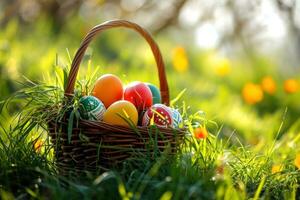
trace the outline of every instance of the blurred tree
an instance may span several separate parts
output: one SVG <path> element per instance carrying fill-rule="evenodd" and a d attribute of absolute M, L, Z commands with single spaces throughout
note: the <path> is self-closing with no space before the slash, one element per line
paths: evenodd
<path fill-rule="evenodd" d="M 290 61 L 290 65 L 297 66 L 300 60 L 299 54 L 300 52 L 300 16 L 297 11 L 299 6 L 295 0 L 255 0 L 251 1 L 245 0 L 213 0 L 209 1 L 203 0 L 171 0 L 167 1 L 151 0 L 111 0 L 109 1 L 101 0 L 28 0 L 24 1 L 18 0 L 2 0 L 0 3 L 0 25 L 5 26 L 11 18 L 17 18 L 24 24 L 29 23 L 33 23 L 40 17 L 46 15 L 51 20 L 54 27 L 52 31 L 60 31 L 62 26 L 66 24 L 68 20 L 78 16 L 87 22 L 94 21 L 103 21 L 111 19 L 120 18 L 126 19 L 137 22 L 148 29 L 153 33 L 158 33 L 167 29 L 172 30 L 176 29 L 180 37 L 175 36 L 178 41 L 185 43 L 196 43 L 199 47 L 206 48 L 219 48 L 219 50 L 226 52 L 244 52 L 252 59 L 256 52 L 272 52 L 275 59 L 278 54 Z"/>

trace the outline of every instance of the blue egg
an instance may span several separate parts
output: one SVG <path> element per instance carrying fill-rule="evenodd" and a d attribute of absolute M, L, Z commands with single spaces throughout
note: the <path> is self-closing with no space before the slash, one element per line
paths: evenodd
<path fill-rule="evenodd" d="M 146 83 L 150 90 L 151 90 L 152 96 L 153 105 L 156 104 L 160 104 L 161 102 L 161 97 L 160 90 L 154 85 L 150 83 Z"/>
<path fill-rule="evenodd" d="M 173 127 L 175 128 L 179 128 L 180 125 L 183 121 L 182 117 L 178 110 L 178 109 L 171 108 L 173 121 Z"/>

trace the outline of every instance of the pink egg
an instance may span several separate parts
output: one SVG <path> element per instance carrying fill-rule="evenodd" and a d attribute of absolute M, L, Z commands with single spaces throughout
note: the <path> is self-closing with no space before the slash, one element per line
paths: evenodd
<path fill-rule="evenodd" d="M 160 127 L 168 127 L 173 126 L 172 112 L 170 108 L 162 104 L 155 104 L 146 111 L 143 117 L 142 124 L 144 126 L 152 125 L 150 124 L 152 123 Z"/>

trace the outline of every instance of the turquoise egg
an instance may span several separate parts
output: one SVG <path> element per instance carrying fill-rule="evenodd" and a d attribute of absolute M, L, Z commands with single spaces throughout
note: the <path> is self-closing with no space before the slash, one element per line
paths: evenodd
<path fill-rule="evenodd" d="M 173 121 L 173 127 L 175 128 L 179 128 L 180 125 L 183 121 L 182 117 L 178 110 L 173 108 L 171 108 L 172 115 Z"/>
<path fill-rule="evenodd" d="M 100 100 L 93 96 L 85 96 L 79 99 L 79 108 L 80 114 L 83 119 L 100 121 L 100 119 L 101 121 L 106 110 L 105 106 L 104 105 Z"/>
<path fill-rule="evenodd" d="M 156 104 L 162 103 L 161 102 L 161 97 L 160 90 L 154 85 L 150 83 L 146 83 L 149 88 L 150 88 L 152 95 L 153 105 Z"/>

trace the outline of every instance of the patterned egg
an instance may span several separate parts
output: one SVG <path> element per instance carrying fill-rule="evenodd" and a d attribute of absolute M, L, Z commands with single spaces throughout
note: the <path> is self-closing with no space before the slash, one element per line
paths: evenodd
<path fill-rule="evenodd" d="M 181 115 L 177 109 L 171 108 L 173 121 L 173 127 L 175 128 L 179 128 L 179 126 L 182 122 L 183 120 Z"/>
<path fill-rule="evenodd" d="M 136 126 L 138 121 L 138 113 L 136 108 L 131 102 L 124 100 L 119 100 L 121 101 L 114 102 L 107 110 L 104 114 L 103 121 L 110 124 L 115 125 L 123 126 L 127 127 L 131 127 L 130 124 Z"/>
<path fill-rule="evenodd" d="M 161 103 L 161 97 L 160 90 L 154 85 L 150 83 L 146 83 L 146 84 L 150 89 L 152 94 L 152 98 L 153 104 L 157 104 Z"/>
<path fill-rule="evenodd" d="M 138 111 L 139 112 L 140 112 L 147 109 L 152 106 L 152 95 L 151 91 L 148 86 L 144 83 L 136 81 L 135 81 L 126 86 L 126 87 L 124 91 L 124 100 L 130 101 L 130 102 L 134 104 Z"/>
<path fill-rule="evenodd" d="M 121 81 L 117 76 L 110 74 L 106 74 L 97 79 L 92 92 L 93 96 L 97 97 L 98 99 L 102 101 L 106 108 L 107 108 L 113 103 L 123 98 L 123 86 Z"/>
<path fill-rule="evenodd" d="M 81 116 L 83 119 L 92 120 L 102 120 L 104 114 L 106 110 L 105 106 L 104 105 L 100 100 L 93 96 L 85 96 L 79 99 L 79 109 Z"/>
<path fill-rule="evenodd" d="M 154 124 L 160 127 L 166 127 L 173 126 L 172 112 L 170 108 L 162 104 L 155 104 L 146 111 L 143 117 L 142 124 L 143 126 L 147 126 L 153 123 Z"/>

